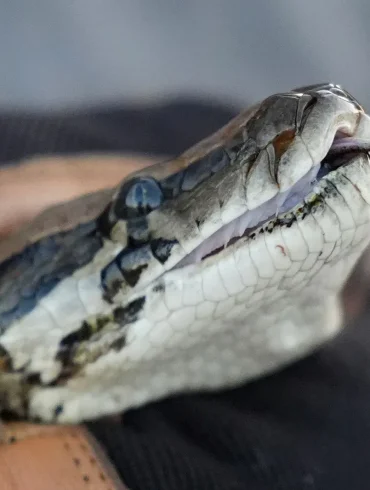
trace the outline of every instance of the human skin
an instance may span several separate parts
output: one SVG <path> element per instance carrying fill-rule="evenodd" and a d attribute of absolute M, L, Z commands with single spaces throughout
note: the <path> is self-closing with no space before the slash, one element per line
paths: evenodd
<path fill-rule="evenodd" d="M 129 174 L 141 168 L 153 164 L 155 160 L 148 157 L 128 157 L 93 155 L 85 155 L 73 157 L 43 157 L 23 162 L 18 165 L 0 168 L 0 239 L 13 233 L 20 227 L 31 220 L 46 208 L 58 203 L 75 198 L 81 195 L 105 188 L 113 187 Z"/>

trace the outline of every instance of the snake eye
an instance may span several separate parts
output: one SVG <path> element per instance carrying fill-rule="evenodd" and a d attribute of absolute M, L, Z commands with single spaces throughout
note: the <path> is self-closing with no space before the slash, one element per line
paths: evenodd
<path fill-rule="evenodd" d="M 154 179 L 150 177 L 139 177 L 131 180 L 123 185 L 115 199 L 113 209 L 117 218 L 125 220 L 145 216 L 162 204 L 164 198 L 162 190 L 158 182 Z"/>

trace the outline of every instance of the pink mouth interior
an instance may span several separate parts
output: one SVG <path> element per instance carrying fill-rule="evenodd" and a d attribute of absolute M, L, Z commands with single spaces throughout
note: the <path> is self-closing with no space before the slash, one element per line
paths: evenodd
<path fill-rule="evenodd" d="M 175 267 L 178 268 L 199 262 L 208 256 L 216 253 L 226 247 L 240 237 L 250 234 L 253 230 L 278 215 L 286 213 L 304 200 L 306 196 L 310 194 L 317 182 L 330 172 L 336 169 L 335 161 L 335 157 L 348 153 L 357 152 L 370 151 L 370 142 L 349 137 L 340 132 L 338 132 L 329 151 L 327 157 L 334 162 L 326 163 L 327 158 L 318 164 L 313 166 L 311 170 L 293 186 L 287 191 L 278 194 L 257 208 L 248 211 L 229 223 L 223 226 L 179 262 Z"/>

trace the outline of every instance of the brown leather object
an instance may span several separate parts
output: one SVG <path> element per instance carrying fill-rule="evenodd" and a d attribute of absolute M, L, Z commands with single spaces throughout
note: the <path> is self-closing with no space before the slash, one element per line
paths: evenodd
<path fill-rule="evenodd" d="M 7 490 L 123 490 L 127 490 L 126 486 L 122 483 L 97 442 L 89 432 L 82 426 L 41 426 L 23 423 L 12 423 L 1 426 L 0 461 L 0 490 Z"/>

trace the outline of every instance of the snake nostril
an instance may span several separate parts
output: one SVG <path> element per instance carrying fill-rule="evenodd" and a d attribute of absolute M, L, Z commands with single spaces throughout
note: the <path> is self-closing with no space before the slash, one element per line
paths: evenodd
<path fill-rule="evenodd" d="M 125 220 L 145 216 L 162 204 L 164 198 L 162 190 L 158 182 L 154 179 L 150 177 L 139 177 L 133 179 L 122 186 L 117 195 L 113 204 L 113 211 L 116 218 Z"/>

